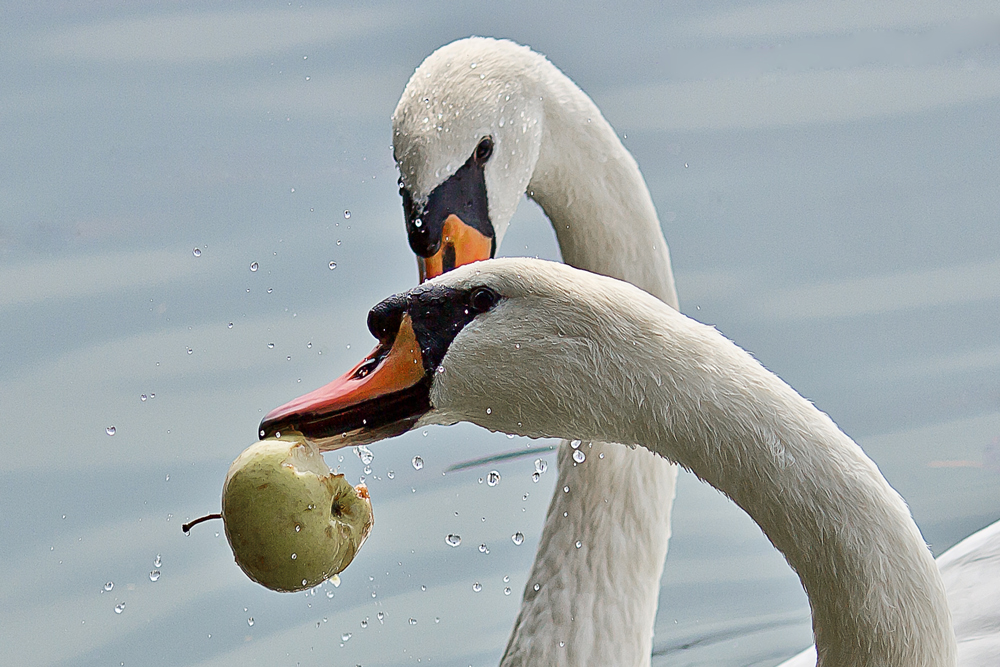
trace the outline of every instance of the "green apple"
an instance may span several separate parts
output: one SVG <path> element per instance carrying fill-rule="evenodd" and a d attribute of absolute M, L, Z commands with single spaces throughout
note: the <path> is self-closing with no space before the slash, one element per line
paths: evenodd
<path fill-rule="evenodd" d="M 247 448 L 231 465 L 223 488 L 222 511 L 226 535 L 238 565 L 255 582 L 275 591 L 298 591 L 315 586 L 348 566 L 367 537 L 373 525 L 373 513 L 367 489 L 364 485 L 353 487 L 342 474 L 333 474 L 318 449 L 295 434 L 261 441 Z"/>

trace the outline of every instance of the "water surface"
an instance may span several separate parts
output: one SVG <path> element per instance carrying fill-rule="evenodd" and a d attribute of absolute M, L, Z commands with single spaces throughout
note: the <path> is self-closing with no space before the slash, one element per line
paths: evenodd
<path fill-rule="evenodd" d="M 506 35 L 544 52 L 592 96 L 640 162 L 670 243 L 683 311 L 718 327 L 823 409 L 863 446 L 906 499 L 935 554 L 1000 516 L 1000 233 L 1000 13 L 989 3 L 890 3 L 880 10 L 853 2 L 700 2 L 615 9 L 515 2 L 472 7 L 435 3 L 371 4 L 366 8 L 258 3 L 196 9 L 152 3 L 65 5 L 43 14 L 30 3 L 8 3 L 0 12 L 0 341 L 0 504 L 0 643 L 12 665 L 497 664 L 516 613 L 555 477 L 553 453 L 539 482 L 531 481 L 534 456 L 443 474 L 458 462 L 539 445 L 466 426 L 422 430 L 376 446 L 368 481 L 375 501 L 376 530 L 340 583 L 297 594 L 274 594 L 250 582 L 235 565 L 218 522 L 181 534 L 181 522 L 218 509 L 222 481 L 231 460 L 253 440 L 263 412 L 342 373 L 372 346 L 364 316 L 375 301 L 414 284 L 417 270 L 404 237 L 388 118 L 413 68 L 436 47 L 467 34 Z M 810 644 L 809 615 L 797 579 L 751 521 L 717 492 L 684 475 L 680 480 L 655 636 L 655 665 L 772 665 Z M 537 207 L 522 204 L 501 253 L 559 258 L 553 235 Z M 357 456 L 347 451 L 326 456 L 354 481 L 365 474 Z M 495 488 L 479 481 L 493 468 L 503 477 Z"/>

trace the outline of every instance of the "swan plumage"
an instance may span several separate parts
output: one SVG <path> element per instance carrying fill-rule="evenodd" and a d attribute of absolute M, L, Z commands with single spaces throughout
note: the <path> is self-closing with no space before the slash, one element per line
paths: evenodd
<path fill-rule="evenodd" d="M 533 437 L 559 437 L 613 441 L 644 447 L 689 469 L 738 503 L 757 523 L 798 574 L 810 601 L 821 666 L 938 667 L 956 664 L 956 643 L 942 577 L 903 501 L 859 447 L 824 414 L 716 330 L 697 323 L 629 284 L 540 260 L 504 259 L 463 267 L 375 306 L 368 324 L 381 343 L 369 358 L 376 374 L 392 374 L 400 347 L 408 346 L 414 330 L 427 380 L 398 389 L 426 397 L 405 416 L 409 427 L 469 421 L 489 429 Z M 265 418 L 264 429 L 305 425 L 314 434 L 341 438 L 340 446 L 390 423 L 404 424 L 400 415 L 372 412 L 373 401 L 350 402 L 354 389 L 345 390 L 328 410 L 317 402 L 307 422 L 295 421 L 304 415 L 277 411 Z M 605 462 L 590 460 L 582 467 L 601 467 Z M 363 386 L 367 376 L 348 380 Z M 627 558 L 613 567 L 628 569 Z M 584 591 L 589 582 L 573 581 Z"/>

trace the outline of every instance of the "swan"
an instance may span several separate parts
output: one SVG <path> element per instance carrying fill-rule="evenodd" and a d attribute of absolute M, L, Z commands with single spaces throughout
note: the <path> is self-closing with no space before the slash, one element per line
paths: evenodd
<path fill-rule="evenodd" d="M 410 245 L 417 255 L 421 280 L 494 255 L 525 192 L 541 206 L 554 227 L 565 263 L 632 282 L 676 309 L 678 304 L 667 246 L 648 190 L 636 163 L 591 99 L 542 55 L 508 40 L 473 37 L 450 43 L 428 56 L 412 75 L 393 114 L 393 141 Z M 553 494 L 529 579 L 550 582 L 540 594 L 526 590 L 501 665 L 563 664 L 547 652 L 557 636 L 588 651 L 595 664 L 649 665 L 659 589 L 670 533 L 670 513 L 675 491 L 677 467 L 644 451 L 596 442 L 583 446 L 592 456 L 606 458 L 607 466 L 575 466 L 569 442 L 559 444 L 557 488 L 594 489 L 595 493 Z M 589 581 L 586 593 L 600 604 L 587 614 L 566 612 L 574 602 L 564 598 L 567 581 Z M 586 555 L 563 549 L 564 533 L 589 536 L 592 546 Z M 630 544 L 632 567 L 609 578 L 610 565 L 623 559 L 623 544 Z M 617 488 L 621 501 L 613 506 L 601 502 L 597 489 Z M 626 626 L 607 620 L 630 619 Z"/>
<path fill-rule="evenodd" d="M 797 573 L 809 599 L 820 667 L 947 667 L 956 665 L 957 646 L 942 576 L 904 502 L 861 449 L 823 413 L 713 328 L 698 323 L 630 284 L 543 260 L 497 259 L 462 267 L 374 306 L 367 324 L 380 343 L 368 357 L 335 382 L 270 412 L 261 423 L 262 432 L 297 430 L 327 449 L 371 441 L 416 427 L 468 421 L 491 430 L 531 437 L 557 437 L 626 443 L 680 464 L 727 495 L 752 517 Z M 551 612 L 587 615 L 595 600 L 586 594 L 587 581 L 567 580 L 562 594 L 570 606 Z M 597 664 L 583 647 L 559 638 L 545 663 Z M 600 536 L 559 532 L 559 548 L 573 554 L 603 549 Z M 607 579 L 629 569 L 636 553 L 625 543 L 618 562 L 608 564 Z M 567 494 L 596 493 L 618 505 L 618 489 L 568 489 Z M 554 581 L 529 580 L 526 596 L 543 596 Z M 979 548 L 974 545 L 952 558 L 959 561 Z M 590 456 L 580 467 L 604 467 Z"/>

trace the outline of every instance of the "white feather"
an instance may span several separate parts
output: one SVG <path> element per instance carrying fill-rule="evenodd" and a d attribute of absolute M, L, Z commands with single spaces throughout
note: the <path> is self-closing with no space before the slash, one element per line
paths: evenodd
<path fill-rule="evenodd" d="M 464 267 L 435 280 L 459 288 L 488 284 L 505 298 L 492 310 L 478 317 L 455 337 L 430 390 L 433 409 L 421 423 L 469 421 L 494 430 L 530 436 L 607 440 L 640 445 L 689 469 L 737 502 L 757 523 L 798 574 L 809 597 L 822 667 L 935 667 L 956 665 L 956 643 L 943 580 L 905 504 L 859 447 L 823 413 L 712 328 L 696 323 L 631 285 L 549 262 L 507 259 Z M 946 579 L 964 563 L 983 560 L 983 544 L 996 569 L 996 531 L 941 559 Z M 973 610 L 956 612 L 958 622 L 981 628 L 996 624 Z M 613 567 L 626 570 L 631 564 L 627 554 Z M 979 581 L 997 595 L 997 581 Z M 579 664 L 598 664 L 577 656 Z M 618 490 L 607 489 L 613 503 Z"/>

